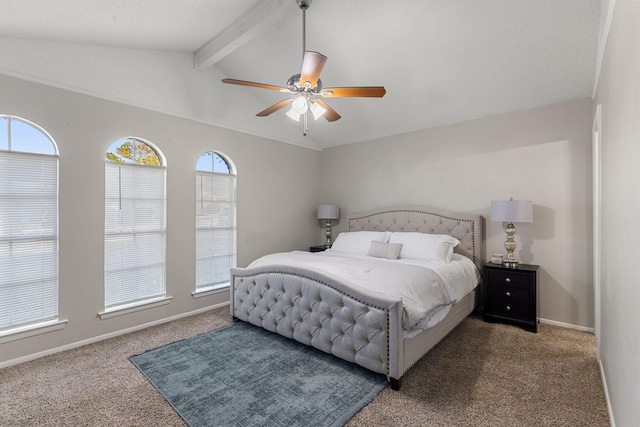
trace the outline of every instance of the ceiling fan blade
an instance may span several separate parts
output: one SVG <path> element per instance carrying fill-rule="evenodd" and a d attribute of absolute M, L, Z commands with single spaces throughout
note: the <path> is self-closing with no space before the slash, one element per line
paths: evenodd
<path fill-rule="evenodd" d="M 341 118 L 341 116 L 331 107 L 324 101 L 321 99 L 315 99 L 316 104 L 317 103 L 327 111 L 323 114 L 323 116 L 327 121 L 332 122 L 337 120 Z"/>
<path fill-rule="evenodd" d="M 256 114 L 256 116 L 261 117 L 265 117 L 273 113 L 274 112 L 279 110 L 287 105 L 293 101 L 293 99 L 285 99 Z"/>
<path fill-rule="evenodd" d="M 345 87 L 323 88 L 319 93 L 323 98 L 350 97 L 375 97 L 380 98 L 384 96 L 386 92 L 385 88 L 381 86 L 371 86 L 367 87 Z"/>
<path fill-rule="evenodd" d="M 320 74 L 327 59 L 327 57 L 317 52 L 311 51 L 306 51 L 305 50 L 300 78 L 300 86 L 305 88 L 305 83 L 308 82 L 311 89 L 315 88 Z"/>
<path fill-rule="evenodd" d="M 221 80 L 223 83 L 254 87 L 259 88 L 277 91 L 288 93 L 293 93 L 287 88 L 281 87 L 273 85 L 266 84 L 248 81 L 234 79 L 226 78 Z"/>

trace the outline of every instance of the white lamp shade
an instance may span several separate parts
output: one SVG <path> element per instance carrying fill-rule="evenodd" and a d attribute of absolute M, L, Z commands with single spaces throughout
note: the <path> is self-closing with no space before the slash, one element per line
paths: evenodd
<path fill-rule="evenodd" d="M 286 113 L 287 115 L 287 116 L 296 121 L 299 121 L 300 119 L 300 114 L 296 112 L 292 109 L 291 109 Z"/>
<path fill-rule="evenodd" d="M 297 96 L 299 97 L 295 98 L 291 104 L 291 110 L 299 114 L 304 114 L 308 109 L 308 104 L 306 99 L 302 96 Z"/>
<path fill-rule="evenodd" d="M 317 215 L 317 219 L 327 219 L 331 220 L 340 218 L 339 211 L 339 207 L 336 205 L 324 204 L 318 206 Z"/>
<path fill-rule="evenodd" d="M 491 220 L 511 223 L 516 222 L 533 222 L 533 210 L 532 201 L 527 201 L 508 200 L 504 201 L 491 201 Z"/>
<path fill-rule="evenodd" d="M 315 120 L 323 116 L 323 115 L 326 111 L 326 109 L 319 104 L 319 103 L 315 101 L 311 103 L 310 108 Z"/>

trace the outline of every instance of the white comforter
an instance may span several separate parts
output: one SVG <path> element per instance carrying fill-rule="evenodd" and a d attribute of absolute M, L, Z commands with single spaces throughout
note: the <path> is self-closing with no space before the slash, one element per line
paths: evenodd
<path fill-rule="evenodd" d="M 450 306 L 472 291 L 478 283 L 479 274 L 473 262 L 464 256 L 454 254 L 450 263 L 436 261 L 390 260 L 358 255 L 352 255 L 328 250 L 324 252 L 312 253 L 297 251 L 266 255 L 251 263 L 249 267 L 268 265 L 292 265 L 332 274 L 341 277 L 357 286 L 383 294 L 402 298 L 404 307 L 403 322 L 406 338 L 410 338 L 435 325 L 446 316 Z"/>

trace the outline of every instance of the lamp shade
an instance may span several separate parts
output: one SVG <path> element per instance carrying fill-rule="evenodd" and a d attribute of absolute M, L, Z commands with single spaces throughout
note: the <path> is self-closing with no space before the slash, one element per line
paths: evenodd
<path fill-rule="evenodd" d="M 319 102 L 313 101 L 310 105 L 309 109 L 310 109 L 313 115 L 315 120 L 323 116 L 323 115 L 326 111 L 327 110 L 318 103 Z"/>
<path fill-rule="evenodd" d="M 324 204 L 318 206 L 317 215 L 317 219 L 327 219 L 331 220 L 340 218 L 339 213 L 339 207 L 336 205 Z"/>
<path fill-rule="evenodd" d="M 511 199 L 512 200 L 500 201 L 491 201 L 491 220 L 493 221 L 510 222 L 508 223 L 517 222 L 533 222 L 533 207 L 531 201 L 519 201 Z"/>

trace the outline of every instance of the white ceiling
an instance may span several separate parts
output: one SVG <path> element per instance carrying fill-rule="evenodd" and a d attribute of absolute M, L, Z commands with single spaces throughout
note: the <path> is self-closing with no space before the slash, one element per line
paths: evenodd
<path fill-rule="evenodd" d="M 326 100 L 343 118 L 331 124 L 323 120 L 309 122 L 308 145 L 320 148 L 367 140 L 590 96 L 594 87 L 598 49 L 601 0 L 314 0 L 306 14 L 307 49 L 319 51 L 329 57 L 321 76 L 324 86 L 385 86 L 387 93 L 383 99 L 352 98 Z M 294 0 L 0 0 L 0 38 L 190 53 L 199 72 L 283 86 L 291 75 L 299 72 L 302 53 L 302 13 Z M 237 114 L 210 119 L 214 124 L 224 120 L 225 127 L 266 135 L 289 142 L 292 127 L 302 126 L 286 118 L 284 109 L 264 119 L 253 115 L 287 95 L 266 90 L 232 86 L 223 93 L 244 93 Z"/>

